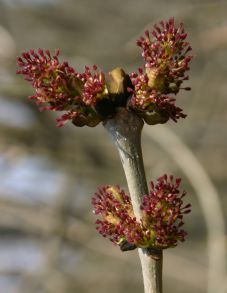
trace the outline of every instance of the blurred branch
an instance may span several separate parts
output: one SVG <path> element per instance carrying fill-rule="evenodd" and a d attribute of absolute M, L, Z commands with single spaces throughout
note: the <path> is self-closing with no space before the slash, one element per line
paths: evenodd
<path fill-rule="evenodd" d="M 203 212 L 207 226 L 208 238 L 208 250 L 207 254 L 209 266 L 208 273 L 208 293 L 219 292 L 221 289 L 226 278 L 226 250 L 225 227 L 225 222 L 223 217 L 223 213 L 219 198 L 218 192 L 204 169 L 195 156 L 179 137 L 166 126 L 156 126 L 151 131 L 145 127 L 145 134 L 148 136 L 162 147 L 171 157 L 181 169 L 182 171 L 188 178 L 195 190 Z"/>

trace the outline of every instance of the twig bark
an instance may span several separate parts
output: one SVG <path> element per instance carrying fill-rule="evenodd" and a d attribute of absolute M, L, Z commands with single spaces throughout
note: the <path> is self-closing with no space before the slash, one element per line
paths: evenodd
<path fill-rule="evenodd" d="M 148 194 L 148 190 L 144 168 L 141 146 L 141 133 L 143 126 L 143 121 L 134 113 L 124 108 L 118 108 L 118 111 L 114 118 L 107 120 L 104 124 L 104 126 L 111 135 L 114 142 L 119 152 L 122 164 L 124 169 L 135 215 L 138 220 L 142 218 L 142 213 L 140 207 L 142 195 Z M 142 267 L 144 286 L 144 293 L 162 293 L 162 251 L 156 251 L 148 249 L 139 249 L 139 255 Z"/>

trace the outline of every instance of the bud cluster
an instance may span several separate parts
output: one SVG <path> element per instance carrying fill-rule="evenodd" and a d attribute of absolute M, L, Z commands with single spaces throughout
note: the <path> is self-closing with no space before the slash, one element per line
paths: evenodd
<path fill-rule="evenodd" d="M 104 75 L 103 73 L 98 71 L 96 66 L 93 66 L 92 71 L 89 67 L 85 67 L 85 73 L 78 73 L 65 62 L 61 63 L 58 58 L 59 54 L 58 49 L 52 57 L 48 49 L 46 51 L 39 49 L 37 53 L 33 50 L 24 53 L 17 60 L 18 66 L 21 68 L 16 73 L 24 75 L 25 78 L 35 89 L 37 93 L 29 98 L 34 99 L 38 105 L 41 105 L 40 110 L 67 111 L 58 120 L 58 126 L 62 126 L 67 120 L 72 120 L 75 125 L 80 126 L 86 125 L 93 126 L 99 123 L 101 119 L 95 109 L 96 104 L 98 99 L 106 98 L 106 89 Z"/>
<path fill-rule="evenodd" d="M 141 37 L 137 42 L 137 44 L 142 50 L 142 56 L 145 62 L 144 69 L 140 68 L 138 73 L 131 73 L 131 79 L 133 86 L 131 104 L 132 108 L 136 109 L 146 121 L 146 116 L 150 113 L 155 112 L 163 118 L 165 123 L 169 118 L 176 122 L 179 118 L 185 118 L 186 116 L 179 107 L 175 106 L 175 100 L 174 96 L 178 93 L 180 89 L 191 90 L 187 87 L 183 88 L 181 86 L 184 80 L 188 80 L 186 73 L 189 69 L 189 63 L 193 56 L 187 55 L 191 50 L 189 43 L 185 41 L 187 35 L 184 31 L 182 22 L 178 27 L 175 26 L 174 19 L 170 18 L 167 22 L 161 21 L 159 25 L 154 25 L 155 29 L 150 33 L 149 31 L 145 31 L 145 37 Z"/>
<path fill-rule="evenodd" d="M 140 226 L 137 222 L 132 209 L 131 200 L 129 196 L 122 190 L 117 186 L 104 186 L 97 191 L 94 195 L 92 199 L 92 203 L 94 207 L 94 211 L 96 215 L 102 215 L 102 219 L 96 221 L 97 227 L 98 232 L 105 237 L 109 237 L 111 241 L 120 245 L 125 242 L 125 240 L 132 244 L 139 242 L 143 236 L 141 232 Z"/>
<path fill-rule="evenodd" d="M 58 58 L 59 54 L 58 49 L 52 57 L 49 51 L 40 49 L 36 52 L 33 50 L 23 53 L 17 60 L 19 69 L 16 73 L 24 75 L 25 78 L 35 89 L 37 93 L 29 98 L 35 99 L 37 103 L 42 105 L 41 110 L 66 111 L 58 120 L 58 126 L 62 126 L 66 121 L 70 120 L 77 126 L 95 126 L 101 121 L 114 116 L 118 107 L 125 107 L 129 110 L 135 111 L 146 123 L 151 124 L 164 123 L 171 119 L 176 122 L 180 118 L 184 118 L 187 116 L 181 112 L 183 110 L 175 105 L 175 96 L 180 89 L 191 90 L 187 87 L 181 88 L 182 82 L 189 79 L 186 73 L 189 69 L 189 63 L 193 57 L 187 54 L 192 50 L 189 44 L 186 40 L 187 35 L 184 31 L 183 24 L 175 26 L 174 19 L 172 18 L 165 22 L 161 21 L 152 32 L 146 31 L 144 36 L 137 41 L 137 45 L 142 49 L 142 56 L 144 60 L 144 68 L 140 68 L 138 72 L 134 72 L 128 75 L 120 68 L 116 68 L 105 77 L 104 73 L 98 69 L 95 64 L 92 69 L 86 66 L 84 73 L 79 73 L 66 62 L 61 63 Z"/>
<path fill-rule="evenodd" d="M 130 107 L 136 111 L 138 115 L 142 117 L 147 124 L 151 124 L 164 123 L 171 119 L 175 122 L 180 118 L 184 118 L 187 116 L 181 111 L 183 110 L 175 105 L 175 99 L 171 96 L 165 94 L 161 94 L 157 92 L 157 90 L 149 86 L 149 78 L 147 74 L 143 72 L 143 69 L 139 68 L 139 74 L 135 73 L 131 73 L 131 80 L 135 90 L 128 89 L 132 92 L 132 97 L 130 101 Z"/>
<path fill-rule="evenodd" d="M 151 227 L 155 234 L 154 247 L 161 248 L 165 248 L 172 247 L 176 246 L 178 241 L 184 241 L 185 237 L 188 234 L 180 228 L 184 225 L 183 219 L 183 215 L 189 213 L 191 205 L 190 204 L 184 205 L 183 202 L 183 198 L 186 194 L 186 191 L 180 192 L 179 190 L 181 179 L 177 178 L 176 180 L 171 176 L 164 175 L 158 179 L 156 184 L 150 181 L 150 187 L 151 189 L 149 195 L 145 195 L 142 201 L 141 208 L 144 214 L 143 222 L 145 227 Z"/>
<path fill-rule="evenodd" d="M 182 198 L 185 196 L 185 192 L 180 193 L 179 188 L 181 179 L 176 179 L 174 182 L 173 176 L 169 176 L 164 175 L 158 179 L 156 184 L 150 183 L 151 189 L 150 193 L 142 198 L 141 209 L 143 215 L 142 219 L 137 220 L 134 214 L 130 198 L 125 192 L 118 187 L 106 186 L 102 187 L 94 195 L 92 199 L 95 214 L 102 217 L 96 221 L 98 232 L 105 237 L 107 237 L 113 242 L 123 248 L 122 250 L 129 250 L 124 248 L 128 246 L 130 250 L 137 247 L 144 248 L 163 249 L 176 246 L 179 240 L 183 242 L 187 233 L 181 229 L 183 222 L 183 214 L 190 213 L 190 204 L 184 206 Z"/>

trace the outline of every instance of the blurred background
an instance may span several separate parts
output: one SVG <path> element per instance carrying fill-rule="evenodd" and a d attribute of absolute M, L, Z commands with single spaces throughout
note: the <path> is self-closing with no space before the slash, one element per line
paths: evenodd
<path fill-rule="evenodd" d="M 145 127 L 142 143 L 148 180 L 156 178 L 166 172 L 183 178 L 184 186 L 188 193 L 187 200 L 193 204 L 193 210 L 186 220 L 186 228 L 189 234 L 186 242 L 165 252 L 164 267 L 164 292 L 173 293 L 222 293 L 227 292 L 226 273 L 226 251 L 227 167 L 226 161 L 227 151 L 226 125 L 227 121 L 227 1 L 209 0 L 127 0 L 121 1 L 79 0 L 0 0 L 0 293 L 91 293 L 95 292 L 104 293 L 143 292 L 139 260 L 136 252 L 122 253 L 108 241 L 96 233 L 90 200 L 97 187 L 102 184 L 119 184 L 127 190 L 125 179 L 117 152 L 103 126 L 76 128 L 68 123 L 65 127 L 58 129 L 55 125 L 56 114 L 46 112 L 40 113 L 35 105 L 26 99 L 33 91 L 21 76 L 16 75 L 16 55 L 31 48 L 61 49 L 61 60 L 66 60 L 79 71 L 86 65 L 96 64 L 106 72 L 120 65 L 129 73 L 136 70 L 143 63 L 135 41 L 146 28 L 150 28 L 158 21 L 174 16 L 177 22 L 184 21 L 194 53 L 188 85 L 192 87 L 192 92 L 182 92 L 178 98 L 178 103 L 189 116 L 177 124 L 170 122 L 165 126 Z"/>

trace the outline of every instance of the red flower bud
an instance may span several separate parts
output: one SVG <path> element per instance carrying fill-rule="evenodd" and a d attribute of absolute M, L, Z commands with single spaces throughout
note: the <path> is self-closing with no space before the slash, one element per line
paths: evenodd
<path fill-rule="evenodd" d="M 95 64 L 92 71 L 89 67 L 86 67 L 84 73 L 78 73 L 65 62 L 61 63 L 58 58 L 60 53 L 57 49 L 52 57 L 49 50 L 38 49 L 37 53 L 33 50 L 23 53 L 17 60 L 19 69 L 16 73 L 24 75 L 25 80 L 29 81 L 36 91 L 36 95 L 29 97 L 37 101 L 35 102 L 40 106 L 40 110 L 66 111 L 67 112 L 57 119 L 58 126 L 62 126 L 66 121 L 71 120 L 78 126 L 88 125 L 93 126 L 100 122 L 100 118 L 95 109 L 96 101 L 106 96 L 106 90 L 104 74 L 98 71 L 97 67 Z"/>
<path fill-rule="evenodd" d="M 180 118 L 185 118 L 186 116 L 179 107 L 175 106 L 175 99 L 169 95 L 176 95 L 180 89 L 190 90 L 189 87 L 182 88 L 181 86 L 184 80 L 188 80 L 186 73 L 189 69 L 189 63 L 192 59 L 192 55 L 187 55 L 191 50 L 189 43 L 185 41 L 187 36 L 184 32 L 183 23 L 176 27 L 173 18 L 166 22 L 161 21 L 159 25 L 154 25 L 155 29 L 150 34 L 149 31 L 145 31 L 145 37 L 141 37 L 137 42 L 137 44 L 142 50 L 142 56 L 145 62 L 145 69 L 143 70 L 139 69 L 139 73 L 131 73 L 131 80 L 135 90 L 130 89 L 130 92 L 133 92 L 131 101 L 128 104 L 149 124 L 163 123 L 170 119 L 176 122 Z M 156 114 L 155 119 L 147 119 L 147 116 L 152 115 L 154 112 Z M 157 115 L 159 115 L 160 119 L 157 119 Z"/>
<path fill-rule="evenodd" d="M 163 249 L 176 246 L 179 241 L 184 241 L 187 234 L 182 228 L 183 222 L 183 215 L 190 212 L 190 203 L 184 206 L 182 198 L 185 196 L 185 192 L 180 193 L 179 188 L 181 180 L 178 177 L 175 181 L 173 176 L 164 175 L 158 179 L 157 184 L 150 183 L 151 189 L 150 193 L 142 198 L 141 209 L 143 212 L 143 218 L 139 221 L 135 218 L 130 198 L 125 192 L 118 187 L 105 186 L 99 189 L 92 198 L 92 202 L 95 214 L 102 217 L 96 221 L 98 232 L 105 237 L 108 237 L 111 241 L 120 246 L 123 251 L 132 249 L 138 247 L 144 248 Z"/>

